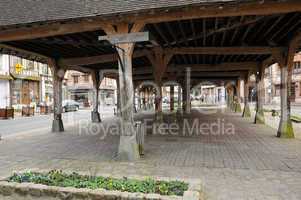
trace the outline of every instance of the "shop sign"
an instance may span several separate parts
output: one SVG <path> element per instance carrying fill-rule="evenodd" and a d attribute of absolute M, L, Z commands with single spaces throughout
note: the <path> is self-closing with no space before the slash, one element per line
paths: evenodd
<path fill-rule="evenodd" d="M 15 65 L 15 69 L 16 73 L 21 73 L 23 69 L 23 68 L 22 64 L 18 63 Z"/>

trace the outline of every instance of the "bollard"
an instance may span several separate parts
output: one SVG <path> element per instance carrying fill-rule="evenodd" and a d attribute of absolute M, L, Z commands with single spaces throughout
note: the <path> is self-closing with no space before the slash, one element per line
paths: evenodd
<path fill-rule="evenodd" d="M 137 121 L 135 125 L 136 127 L 136 139 L 138 146 L 139 153 L 140 155 L 144 155 L 144 149 L 145 133 L 145 128 L 144 124 L 140 121 L 138 121 L 138 123 Z"/>

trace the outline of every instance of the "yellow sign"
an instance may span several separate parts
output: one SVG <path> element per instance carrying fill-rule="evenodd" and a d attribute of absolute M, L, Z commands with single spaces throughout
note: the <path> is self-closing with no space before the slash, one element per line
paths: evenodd
<path fill-rule="evenodd" d="M 24 69 L 23 68 L 22 64 L 18 63 L 15 65 L 15 69 L 16 73 L 22 73 L 20 72 Z"/>

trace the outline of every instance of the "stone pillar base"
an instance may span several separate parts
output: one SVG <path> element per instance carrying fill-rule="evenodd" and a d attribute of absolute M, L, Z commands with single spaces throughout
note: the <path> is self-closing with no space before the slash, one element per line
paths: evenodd
<path fill-rule="evenodd" d="M 294 138 L 294 133 L 293 129 L 292 122 L 291 120 L 283 121 L 285 120 L 280 120 L 279 125 L 279 127 L 277 133 L 277 137 L 284 138 Z"/>
<path fill-rule="evenodd" d="M 64 131 L 64 127 L 62 119 L 61 118 L 59 119 L 54 119 L 52 125 L 52 132 L 62 132 Z"/>
<path fill-rule="evenodd" d="M 93 123 L 97 123 L 101 122 L 101 120 L 99 112 L 96 111 L 92 111 L 91 114 L 91 120 Z"/>
<path fill-rule="evenodd" d="M 231 111 L 235 111 L 235 104 L 232 100 L 230 103 L 230 109 Z"/>
<path fill-rule="evenodd" d="M 163 121 L 163 113 L 161 112 L 156 112 L 155 115 L 155 122 L 160 123 L 164 122 Z"/>
<path fill-rule="evenodd" d="M 264 112 L 263 109 L 258 109 L 256 112 L 255 118 L 255 122 L 253 123 L 258 124 L 265 124 Z"/>
<path fill-rule="evenodd" d="M 245 105 L 247 106 L 244 106 L 244 108 L 242 116 L 243 117 L 248 118 L 246 117 L 251 117 L 251 113 L 249 105 Z"/>
<path fill-rule="evenodd" d="M 240 112 L 238 113 L 242 112 L 241 105 L 240 103 L 235 103 L 235 112 Z"/>
<path fill-rule="evenodd" d="M 138 145 L 136 140 L 136 136 L 134 135 L 132 136 L 120 136 L 120 140 L 118 154 L 116 158 L 116 160 L 123 161 L 134 161 L 139 159 L 140 158 Z"/>

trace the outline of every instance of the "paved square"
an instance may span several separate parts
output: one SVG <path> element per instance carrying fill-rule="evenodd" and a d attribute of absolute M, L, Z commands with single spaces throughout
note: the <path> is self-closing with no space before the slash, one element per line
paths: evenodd
<path fill-rule="evenodd" d="M 204 186 L 203 190 L 205 199 L 301 199 L 301 141 L 297 139 L 292 140 L 275 138 L 276 131 L 265 125 L 259 125 L 253 124 L 251 119 L 242 119 L 239 114 L 223 113 L 219 109 L 219 113 L 209 114 L 199 113 L 195 111 L 188 117 L 192 124 L 192 119 L 199 119 L 199 122 L 211 124 L 216 123 L 218 118 L 226 124 L 231 123 L 235 129 L 234 135 L 215 135 L 211 134 L 185 136 L 174 136 L 148 135 L 146 139 L 145 156 L 139 161 L 134 163 L 124 162 L 117 162 L 112 159 L 116 153 L 119 141 L 117 136 L 108 136 L 103 140 L 99 139 L 102 134 L 96 135 L 79 134 L 78 127 L 74 127 L 62 134 L 47 133 L 38 135 L 14 137 L 8 138 L 0 142 L 0 176 L 7 176 L 14 170 L 30 169 L 34 168 L 45 169 L 58 169 L 82 171 L 92 174 L 124 175 L 157 176 L 201 179 Z M 110 123 L 106 120 L 105 125 Z"/>

